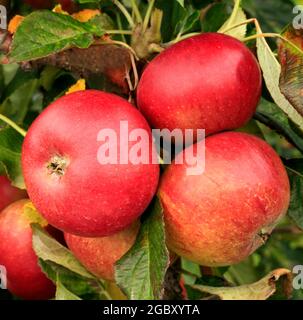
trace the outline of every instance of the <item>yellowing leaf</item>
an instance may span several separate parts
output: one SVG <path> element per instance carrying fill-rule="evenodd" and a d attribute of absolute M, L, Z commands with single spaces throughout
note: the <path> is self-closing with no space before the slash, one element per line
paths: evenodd
<path fill-rule="evenodd" d="M 90 279 L 95 279 L 95 277 L 87 271 L 68 249 L 58 242 L 52 237 L 38 224 L 32 224 L 33 238 L 33 248 L 37 256 L 44 261 L 52 262 L 69 270 L 83 277 Z"/>
<path fill-rule="evenodd" d="M 23 21 L 24 17 L 19 15 L 15 15 L 10 21 L 8 27 L 8 31 L 12 34 L 14 34 L 21 23 Z"/>
<path fill-rule="evenodd" d="M 56 13 L 67 15 L 69 15 L 69 13 L 63 10 L 61 5 L 59 4 L 55 6 L 52 11 Z"/>
<path fill-rule="evenodd" d="M 302 40 L 303 32 L 302 30 L 296 30 L 291 24 L 283 31 L 282 36 L 290 41 L 300 49 L 301 51 L 298 50 L 285 41 L 281 40 L 279 42 L 278 50 L 279 58 L 281 65 L 280 87 L 281 91 L 287 99 L 302 116 L 303 114 L 303 79 L 302 75 L 303 63 L 303 56 L 302 52 L 303 46 Z"/>
<path fill-rule="evenodd" d="M 106 282 L 105 284 L 105 288 L 108 293 L 113 300 L 127 300 L 127 298 L 120 289 L 114 282 Z"/>
<path fill-rule="evenodd" d="M 240 7 L 233 19 L 232 23 L 230 23 L 230 19 L 226 21 L 223 25 L 218 31 L 219 33 L 221 32 L 225 34 L 229 35 L 236 38 L 240 40 L 244 39 L 247 29 L 247 25 L 245 24 L 241 26 L 239 26 L 230 30 L 229 31 L 228 29 L 234 25 L 240 24 L 241 23 L 247 20 L 246 16 L 244 12 Z M 228 30 L 225 32 L 224 31 L 224 30 Z"/>
<path fill-rule="evenodd" d="M 290 293 L 291 283 L 291 271 L 287 269 L 276 269 L 260 280 L 252 284 L 245 285 L 234 287 L 213 287 L 201 285 L 195 285 L 191 287 L 202 292 L 206 292 L 210 294 L 218 296 L 222 300 L 265 300 L 275 293 L 276 289 L 276 284 L 279 279 L 283 277 L 286 282 L 285 287 L 287 297 Z"/>
<path fill-rule="evenodd" d="M 289 102 L 281 92 L 279 85 L 280 85 L 281 65 L 280 65 L 264 37 L 258 37 L 256 41 L 257 41 L 257 53 L 260 66 L 263 72 L 263 75 L 267 88 L 271 95 L 274 101 L 279 107 L 289 118 L 292 121 L 303 131 L 303 118 L 298 112 Z M 263 33 L 261 29 L 259 24 L 256 24 L 256 28 L 258 35 Z"/>
<path fill-rule="evenodd" d="M 79 79 L 76 84 L 72 85 L 65 94 L 67 95 L 73 93 L 73 92 L 82 91 L 86 89 L 86 84 L 85 79 Z"/>
<path fill-rule="evenodd" d="M 73 14 L 72 13 L 72 17 L 77 20 L 81 22 L 86 22 L 90 20 L 96 16 L 101 14 L 100 10 L 85 9 Z"/>
<path fill-rule="evenodd" d="M 247 20 L 246 15 L 240 6 L 240 2 L 239 0 L 235 0 L 235 5 L 233 11 L 231 15 L 218 31 L 219 33 L 223 33 L 231 36 L 236 38 L 240 40 L 244 39 L 247 30 L 247 26 L 248 25 L 244 24 L 235 28 L 231 28 L 235 25 L 241 24 Z"/>
<path fill-rule="evenodd" d="M 29 202 L 24 205 L 23 210 L 23 214 L 26 218 L 26 219 L 30 221 L 30 223 L 36 223 L 40 225 L 42 227 L 46 227 L 48 224 L 47 220 L 42 217 L 35 207 L 32 202 L 29 201 Z"/>

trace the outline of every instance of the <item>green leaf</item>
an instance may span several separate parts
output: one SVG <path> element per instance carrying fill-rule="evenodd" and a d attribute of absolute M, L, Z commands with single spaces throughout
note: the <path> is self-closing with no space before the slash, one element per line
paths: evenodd
<path fill-rule="evenodd" d="M 81 298 L 77 296 L 67 289 L 61 282 L 58 275 L 56 283 L 56 292 L 55 299 L 58 300 L 81 300 Z"/>
<path fill-rule="evenodd" d="M 87 48 L 94 42 L 94 36 L 101 36 L 104 34 L 104 30 L 95 24 L 96 25 L 88 23 L 90 22 L 82 23 L 67 15 L 59 14 L 49 11 L 35 11 L 26 17 L 20 26 L 17 30 L 12 43 L 12 48 L 9 56 L 10 61 L 19 62 L 38 59 L 71 47 Z"/>
<path fill-rule="evenodd" d="M 243 9 L 252 17 L 257 18 L 265 32 L 273 32 L 280 33 L 283 28 L 295 17 L 292 12 L 293 8 L 293 5 L 290 0 L 274 0 L 270 1 L 266 0 L 242 0 L 241 4 Z"/>
<path fill-rule="evenodd" d="M 280 87 L 281 91 L 287 99 L 302 116 L 303 114 L 303 78 L 302 74 L 303 64 L 303 56 L 302 51 L 297 50 L 285 41 L 279 40 L 278 50 L 279 58 L 281 65 Z M 291 24 L 283 31 L 282 36 L 290 41 L 300 49 L 303 49 L 302 41 L 303 31 L 299 29 L 300 30 L 295 30 Z"/>
<path fill-rule="evenodd" d="M 132 300 L 148 300 L 161 299 L 163 291 L 162 287 L 165 275 L 169 264 L 169 258 L 168 251 L 165 244 L 165 234 L 162 210 L 159 200 L 155 199 L 151 205 L 147 212 L 147 216 L 142 223 L 141 229 L 134 245 L 116 264 L 115 273 L 116 282 L 123 292 Z"/>
<path fill-rule="evenodd" d="M 7 86 L 12 80 L 15 76 L 17 72 L 19 69 L 19 65 L 15 63 L 16 64 L 10 64 L 0 65 L 0 67 L 1 67 L 4 79 L 4 85 Z"/>
<path fill-rule="evenodd" d="M 77 274 L 89 279 L 94 279 L 95 277 L 88 272 L 73 255 L 69 250 L 58 242 L 53 238 L 42 228 L 37 224 L 32 224 L 33 236 L 33 248 L 38 257 L 44 261 L 49 261 L 53 262 L 70 270 Z"/>
<path fill-rule="evenodd" d="M 214 287 L 202 285 L 195 285 L 191 287 L 202 292 L 206 292 L 212 295 L 216 295 L 222 300 L 265 300 L 275 293 L 276 289 L 276 282 L 282 277 L 291 283 L 291 271 L 284 269 L 278 269 L 271 272 L 266 276 L 257 282 L 252 284 L 235 287 Z"/>
<path fill-rule="evenodd" d="M 23 137 L 21 135 L 11 128 L 0 129 L 0 166 L 5 172 L 12 182 L 13 185 L 22 189 L 25 189 L 25 186 L 22 173 L 21 166 L 21 150 L 23 141 Z"/>
<path fill-rule="evenodd" d="M 184 0 L 175 0 L 183 7 L 184 7 Z"/>
<path fill-rule="evenodd" d="M 43 70 L 40 75 L 40 85 L 47 91 L 51 90 L 57 78 L 58 78 L 62 75 L 67 74 L 67 72 L 54 66 L 48 65 Z"/>
<path fill-rule="evenodd" d="M 108 295 L 98 282 L 98 280 L 91 280 L 83 277 L 69 270 L 62 266 L 50 261 L 44 261 L 39 258 L 39 264 L 42 270 L 50 280 L 51 279 L 55 284 L 59 276 L 59 278 L 61 283 L 70 291 L 74 294 L 83 299 L 92 300 L 104 299 L 108 299 Z"/>
<path fill-rule="evenodd" d="M 230 7 L 227 3 L 223 3 L 219 2 L 221 3 L 216 3 L 214 4 L 207 10 L 202 19 L 202 28 L 203 32 L 217 32 L 217 31 L 224 23 L 229 17 L 230 15 Z"/>
<path fill-rule="evenodd" d="M 91 26 L 95 26 L 96 28 L 100 28 L 100 27 L 104 30 L 110 30 L 115 29 L 115 26 L 113 21 L 110 16 L 104 13 L 100 13 L 102 14 L 97 15 L 88 21 L 88 22 Z"/>
<path fill-rule="evenodd" d="M 16 74 L 7 87 L 4 92 L 4 99 L 0 105 L 0 113 L 6 116 L 12 120 L 17 123 L 22 123 L 27 113 L 32 102 L 32 98 L 34 94 L 38 87 L 39 82 L 33 73 L 23 71 L 19 69 Z"/>
<path fill-rule="evenodd" d="M 185 11 L 185 15 L 183 19 L 176 25 L 175 31 L 175 35 L 180 35 L 191 32 L 198 28 L 199 30 L 200 28 L 200 21 L 199 23 L 200 17 L 200 12 L 191 8 L 190 10 Z"/>
<path fill-rule="evenodd" d="M 258 58 L 261 68 L 263 72 L 263 76 L 267 87 L 274 101 L 284 113 L 286 113 L 288 116 L 300 129 L 303 133 L 303 119 L 299 113 L 295 109 L 287 100 L 281 92 L 279 86 L 279 82 L 281 71 L 281 67 L 280 65 L 266 41 L 264 37 L 260 37 L 256 39 L 257 45 L 257 52 Z M 258 35 L 263 33 L 261 29 L 258 24 L 256 27 Z"/>
<path fill-rule="evenodd" d="M 256 112 L 255 117 L 258 120 L 269 127 L 274 130 L 278 133 L 283 135 L 287 140 L 295 146 L 303 153 L 303 139 L 297 133 L 293 128 L 287 116 L 277 105 L 266 100 L 262 98 Z"/>
<path fill-rule="evenodd" d="M 252 119 L 250 121 L 243 126 L 238 129 L 235 130 L 235 131 L 248 133 L 254 135 L 255 135 L 261 138 L 262 139 L 264 139 L 264 136 L 261 129 L 260 128 L 256 120 Z"/>
<path fill-rule="evenodd" d="M 290 205 L 288 211 L 288 216 L 295 222 L 297 226 L 303 230 L 303 196 L 302 198 L 303 192 L 303 159 L 293 159 L 284 162 L 288 171 L 290 180 L 291 188 L 291 192 Z"/>
<path fill-rule="evenodd" d="M 176 25 L 184 18 L 184 14 L 187 8 L 183 8 L 177 1 L 157 0 L 156 1 L 156 7 L 162 11 L 163 13 L 163 17 L 161 27 L 161 31 L 162 37 L 164 42 L 168 42 L 174 38 L 174 32 L 176 28 Z"/>

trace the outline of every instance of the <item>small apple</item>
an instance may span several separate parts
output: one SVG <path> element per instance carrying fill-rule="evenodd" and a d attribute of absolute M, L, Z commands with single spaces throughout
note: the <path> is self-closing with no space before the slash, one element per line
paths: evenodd
<path fill-rule="evenodd" d="M 22 153 L 22 162 L 23 172 L 28 193 L 35 206 L 51 225 L 63 231 L 85 237 L 101 237 L 110 235 L 120 231 L 131 225 L 145 210 L 156 192 L 159 176 L 159 167 L 150 127 L 144 118 L 137 109 L 125 100 L 112 94 L 94 90 L 86 90 L 73 93 L 60 98 L 44 110 L 31 126 L 25 138 Z M 139 153 L 148 156 L 147 162 L 131 162 L 130 155 L 138 141 L 121 141 L 128 138 L 128 132 L 144 132 L 147 137 L 148 143 L 144 143 Z M 117 163 L 105 158 L 105 154 L 99 157 L 100 151 L 107 144 L 111 147 L 115 144 L 113 153 L 117 156 Z M 121 130 L 121 121 L 128 126 L 127 134 L 123 134 Z M 107 140 L 103 133 L 109 133 L 116 143 L 112 143 L 111 139 Z M 120 158 L 126 156 L 123 163 Z"/>
<path fill-rule="evenodd" d="M 205 170 L 203 174 L 197 175 L 188 175 L 189 165 L 173 163 L 168 167 L 163 176 L 160 185 L 159 194 L 164 210 L 168 247 L 177 254 L 205 266 L 224 266 L 234 264 L 243 260 L 265 242 L 279 219 L 285 215 L 288 208 L 290 196 L 290 188 L 287 173 L 278 155 L 266 142 L 254 136 L 243 133 L 227 132 L 208 137 L 205 141 Z M 175 161 L 180 163 L 186 153 L 189 164 L 197 156 L 198 144 L 189 147 L 177 156 Z"/>
<path fill-rule="evenodd" d="M 136 239 L 137 234 L 141 223 L 136 222 L 126 229 L 116 234 L 107 237 L 93 238 L 89 238 L 81 237 L 66 233 L 64 234 L 66 242 L 69 248 L 80 262 L 93 274 L 105 280 L 114 281 L 114 265 L 133 245 Z"/>
<path fill-rule="evenodd" d="M 55 293 L 55 287 L 51 281 L 43 274 L 38 264 L 38 259 L 32 248 L 32 232 L 29 220 L 24 211 L 25 206 L 29 204 L 30 200 L 25 199 L 13 203 L 2 211 L 0 215 L 0 264 L 6 268 L 8 290 L 18 297 L 29 300 L 46 299 L 52 298 Z"/>
<path fill-rule="evenodd" d="M 12 185 L 9 179 L 5 176 L 0 176 L 0 211 L 1 211 L 7 206 L 13 202 L 18 201 L 16 200 L 27 198 L 27 194 L 25 190 L 22 190 L 13 186 Z"/>
<path fill-rule="evenodd" d="M 206 33 L 184 40 L 170 47 L 158 55 L 146 68 L 140 80 L 137 92 L 137 102 L 140 110 L 153 128 L 174 130 L 175 129 L 205 129 L 207 135 L 219 132 L 238 128 L 245 124 L 253 115 L 260 100 L 262 79 L 260 69 L 256 59 L 249 49 L 242 43 L 236 39 L 229 36 L 217 33 Z"/>

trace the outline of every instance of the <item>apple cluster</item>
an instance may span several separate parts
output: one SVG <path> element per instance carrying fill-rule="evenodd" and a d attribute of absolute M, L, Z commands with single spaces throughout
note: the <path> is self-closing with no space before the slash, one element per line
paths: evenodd
<path fill-rule="evenodd" d="M 289 205 L 290 189 L 287 173 L 277 153 L 263 140 L 253 135 L 234 131 L 247 123 L 254 114 L 261 95 L 262 79 L 258 62 L 249 49 L 239 41 L 229 36 L 216 33 L 206 33 L 182 41 L 168 48 L 151 61 L 144 70 L 137 91 L 137 108 L 122 98 L 112 94 L 94 90 L 79 91 L 59 98 L 44 110 L 32 124 L 25 138 L 22 151 L 22 168 L 28 195 L 32 203 L 51 226 L 63 232 L 68 247 L 85 267 L 95 275 L 107 280 L 114 280 L 114 265 L 133 245 L 140 227 L 140 217 L 157 194 L 163 206 L 167 245 L 170 251 L 204 266 L 227 266 L 242 261 L 264 243 L 281 217 L 285 215 Z M 0 215 L 0 238 L 5 240 L 0 242 L 0 263 L 7 268 L 8 288 L 18 296 L 30 299 L 51 297 L 54 292 L 53 286 L 40 270 L 32 246 L 30 223 L 24 214 L 24 207 L 30 200 L 15 200 L 26 197 L 25 193 L 17 190 L 9 185 L 6 178 L 2 177 L 0 181 L 0 209 L 12 202 Z M 120 121 L 127 121 L 130 129 L 142 129 L 148 132 L 150 143 L 144 152 L 152 153 L 150 149 L 154 148 L 151 128 L 162 129 L 205 129 L 207 136 L 204 141 L 197 141 L 183 150 L 161 176 L 159 164 L 152 162 L 141 164 L 100 164 L 97 160 L 98 142 L 96 138 L 101 129 L 108 128 L 118 132 Z M 178 158 L 189 152 L 194 157 L 201 142 L 205 143 L 205 171 L 198 175 L 187 175 L 188 164 L 177 162 Z"/>

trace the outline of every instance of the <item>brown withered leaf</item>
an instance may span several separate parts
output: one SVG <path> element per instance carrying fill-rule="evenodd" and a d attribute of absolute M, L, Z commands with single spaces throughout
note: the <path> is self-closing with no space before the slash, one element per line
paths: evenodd
<path fill-rule="evenodd" d="M 96 87 L 104 90 L 128 95 L 130 90 L 127 78 L 128 78 L 132 68 L 130 53 L 126 48 L 111 44 L 99 44 L 97 45 L 93 45 L 86 49 L 75 48 L 71 48 L 38 60 L 21 63 L 21 67 L 26 70 L 29 70 L 42 67 L 46 65 L 51 65 L 71 72 L 78 77 L 81 77 L 94 82 Z M 8 32 L 0 31 L 0 51 L 6 55 L 9 53 L 12 39 L 11 35 Z M 8 63 L 8 59 L 4 56 L 2 59 L 1 63 Z"/>
<path fill-rule="evenodd" d="M 126 95 L 129 91 L 129 87 L 126 79 L 131 69 L 131 63 L 130 54 L 127 49 L 114 45 L 94 45 L 86 49 L 72 48 L 39 60 L 33 61 L 30 63 L 32 67 L 37 67 L 45 65 L 51 65 L 70 71 L 78 76 L 86 79 L 95 78 L 102 75 L 105 79 L 104 81 L 110 82 L 114 86 L 120 89 Z"/>
<path fill-rule="evenodd" d="M 303 54 L 298 50 L 285 41 L 279 39 L 278 44 L 278 55 L 281 66 L 280 85 L 280 89 L 283 94 L 286 98 L 299 113 L 303 116 Z M 303 30 L 301 29 L 295 30 L 291 24 L 283 31 L 282 35 L 298 47 L 303 50 Z"/>
<path fill-rule="evenodd" d="M 276 287 L 279 280 L 281 281 L 282 289 L 284 294 L 288 299 L 291 295 L 292 289 L 292 275 L 290 270 L 286 269 L 276 269 L 271 272 L 266 276 L 260 280 L 252 284 L 238 286 L 236 287 L 213 287 L 201 285 L 197 285 L 191 286 L 195 289 L 204 292 L 206 292 L 212 295 L 217 296 L 222 300 L 265 300 L 275 293 L 277 289 Z"/>

